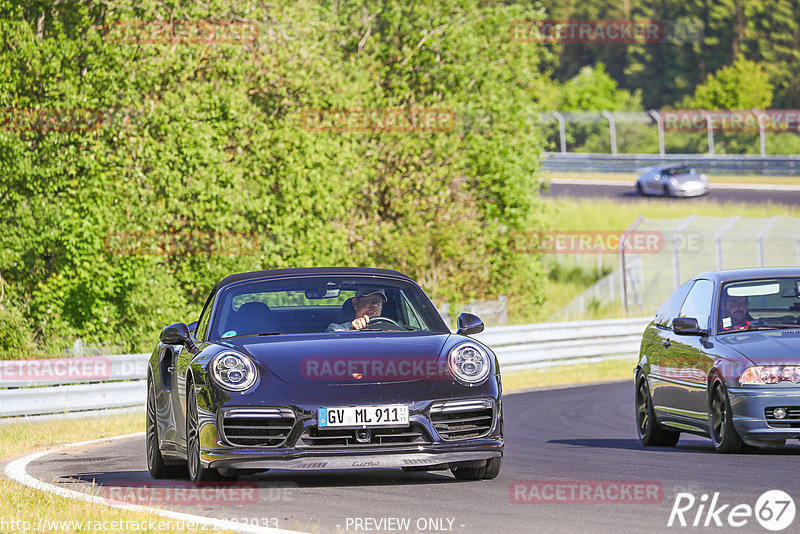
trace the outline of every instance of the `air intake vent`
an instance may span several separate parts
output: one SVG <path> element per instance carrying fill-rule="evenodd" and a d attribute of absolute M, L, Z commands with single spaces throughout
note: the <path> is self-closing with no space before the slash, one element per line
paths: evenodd
<path fill-rule="evenodd" d="M 412 423 L 408 428 L 370 428 L 370 438 L 368 442 L 356 440 L 355 431 L 351 429 L 334 429 L 320 430 L 316 428 L 307 428 L 297 442 L 296 448 L 305 448 L 342 447 L 380 447 L 403 446 L 411 444 L 423 444 L 431 442 L 428 434 L 421 425 Z"/>
<path fill-rule="evenodd" d="M 222 421 L 221 426 L 223 439 L 233 446 L 265 447 L 277 447 L 283 444 L 289 435 L 294 425 L 295 419 L 293 411 L 288 408 L 242 408 L 225 410 L 222 414 Z"/>
<path fill-rule="evenodd" d="M 430 407 L 430 418 L 435 429 L 442 439 L 446 441 L 454 441 L 475 438 L 484 436 L 490 432 L 493 425 L 495 417 L 493 401 L 486 399 L 478 399 L 480 400 L 437 402 Z"/>

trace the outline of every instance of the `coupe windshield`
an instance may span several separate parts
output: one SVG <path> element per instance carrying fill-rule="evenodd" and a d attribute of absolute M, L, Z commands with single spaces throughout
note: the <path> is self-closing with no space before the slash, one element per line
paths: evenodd
<path fill-rule="evenodd" d="M 351 322 L 356 319 L 356 312 L 370 316 L 368 330 L 449 332 L 434 306 L 423 292 L 415 285 L 404 281 L 371 277 L 314 276 L 290 279 L 248 281 L 236 284 L 224 290 L 217 298 L 209 339 L 221 339 L 245 336 L 262 336 L 283 334 L 325 332 L 349 330 Z"/>
<path fill-rule="evenodd" d="M 723 332 L 766 329 L 795 328 L 800 322 L 800 278 L 781 278 L 779 279 L 761 279 L 731 282 L 723 284 L 719 307 L 719 329 Z"/>

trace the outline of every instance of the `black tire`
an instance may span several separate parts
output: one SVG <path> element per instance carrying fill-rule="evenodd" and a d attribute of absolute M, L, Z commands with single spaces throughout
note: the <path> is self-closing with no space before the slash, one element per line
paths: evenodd
<path fill-rule="evenodd" d="M 170 465 L 166 463 L 161 453 L 159 446 L 160 439 L 158 434 L 155 392 L 153 383 L 150 377 L 148 383 L 146 427 L 146 449 L 148 468 L 150 475 L 155 479 L 184 478 L 186 473 L 185 466 L 179 465 Z"/>
<path fill-rule="evenodd" d="M 645 446 L 657 446 L 674 447 L 680 439 L 680 432 L 665 429 L 659 425 L 656 419 L 652 401 L 646 378 L 642 372 L 637 375 L 636 386 L 636 397 L 635 404 L 636 412 L 637 434 L 641 442 Z"/>
<path fill-rule="evenodd" d="M 636 191 L 636 192 L 639 196 L 643 196 L 645 195 L 644 191 L 640 182 L 637 182 L 635 187 Z"/>
<path fill-rule="evenodd" d="M 709 432 L 716 451 L 723 454 L 744 452 L 750 449 L 743 441 L 734 428 L 732 420 L 732 412 L 728 395 L 724 383 L 716 378 L 712 383 L 709 392 Z"/>
<path fill-rule="evenodd" d="M 671 190 L 667 184 L 664 184 L 663 187 L 663 196 L 668 198 L 672 196 Z"/>
<path fill-rule="evenodd" d="M 493 479 L 498 476 L 502 463 L 502 457 L 498 457 L 488 459 L 485 465 L 480 467 L 462 467 L 457 464 L 459 463 L 451 464 L 450 469 L 457 480 L 470 480 Z"/>
<path fill-rule="evenodd" d="M 194 386 L 191 382 L 188 385 L 186 409 L 186 428 L 187 460 L 189 479 L 196 484 L 200 484 L 206 482 L 225 480 L 233 480 L 237 477 L 233 476 L 223 477 L 216 469 L 203 467 L 200 461 L 199 422 L 196 393 Z"/>

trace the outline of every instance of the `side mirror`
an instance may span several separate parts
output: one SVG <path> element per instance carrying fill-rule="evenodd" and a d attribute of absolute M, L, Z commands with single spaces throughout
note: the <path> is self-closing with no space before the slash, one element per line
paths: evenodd
<path fill-rule="evenodd" d="M 484 322 L 477 316 L 470 313 L 462 313 L 458 316 L 457 323 L 457 334 L 462 335 L 467 335 L 481 333 L 484 329 Z"/>
<path fill-rule="evenodd" d="M 182 323 L 176 323 L 165 328 L 160 335 L 160 341 L 165 344 L 170 345 L 184 345 L 191 353 L 196 353 L 196 347 L 191 339 L 189 330 L 186 324 Z"/>
<path fill-rule="evenodd" d="M 698 335 L 702 336 L 707 334 L 707 330 L 700 329 L 696 318 L 681 317 L 673 319 L 672 327 L 675 334 L 682 335 Z"/>

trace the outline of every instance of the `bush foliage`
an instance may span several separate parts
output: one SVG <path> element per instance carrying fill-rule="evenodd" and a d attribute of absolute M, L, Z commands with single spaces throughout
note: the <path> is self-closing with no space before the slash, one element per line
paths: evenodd
<path fill-rule="evenodd" d="M 431 5 L 400 2 L 241 2 L 115 1 L 94 3 L 0 0 L 0 247 L 0 272 L 7 283 L 6 294 L 19 313 L 0 309 L 0 353 L 24 349 L 26 340 L 7 337 L 7 331 L 30 327 L 40 344 L 79 336 L 88 341 L 112 341 L 143 351 L 166 323 L 194 320 L 212 284 L 231 272 L 301 266 L 352 265 L 396 268 L 416 278 L 437 302 L 453 302 L 513 295 L 529 309 L 542 299 L 542 270 L 535 257 L 513 255 L 506 244 L 509 231 L 542 228 L 543 216 L 534 175 L 542 145 L 541 135 L 528 119 L 549 86 L 540 66 L 551 60 L 545 48 L 509 42 L 508 23 L 537 16 L 524 2 L 490 3 L 444 0 Z M 448 131 L 313 131 L 303 124 L 307 111 L 352 109 L 439 110 L 454 118 Z M 202 20 L 221 25 L 244 21 L 257 27 L 257 37 L 214 42 L 181 34 Z M 199 247 L 186 236 L 238 236 L 233 246 Z M 139 20 L 152 33 L 129 39 Z M 79 110 L 95 122 L 67 122 Z M 114 244 L 121 235 L 128 245 Z"/>

